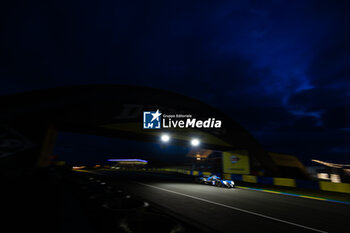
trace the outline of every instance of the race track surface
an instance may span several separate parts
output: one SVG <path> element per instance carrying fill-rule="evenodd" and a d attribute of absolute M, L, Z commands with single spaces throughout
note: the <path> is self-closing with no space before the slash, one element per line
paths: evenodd
<path fill-rule="evenodd" d="M 227 233 L 237 232 L 241 233 L 246 232 L 276 232 L 281 233 L 294 232 L 298 233 L 305 232 L 349 232 L 350 209 L 350 205 L 326 202 L 327 201 L 314 200 L 276 194 L 236 188 L 232 189 L 220 188 L 207 185 L 203 185 L 192 182 L 185 178 L 179 179 L 165 175 L 142 173 L 127 174 L 115 172 L 108 172 L 104 171 L 98 173 L 111 177 L 128 192 L 137 196 L 151 203 L 153 203 L 181 216 L 194 224 L 205 227 L 209 231 Z"/>

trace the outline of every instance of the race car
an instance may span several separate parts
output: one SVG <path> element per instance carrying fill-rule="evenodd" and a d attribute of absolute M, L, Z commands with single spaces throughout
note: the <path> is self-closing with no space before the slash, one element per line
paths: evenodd
<path fill-rule="evenodd" d="M 224 180 L 219 177 L 215 175 L 211 176 L 205 177 L 200 177 L 198 178 L 198 182 L 202 184 L 207 184 L 219 187 L 234 188 L 235 186 L 235 185 L 234 181 L 230 180 Z"/>

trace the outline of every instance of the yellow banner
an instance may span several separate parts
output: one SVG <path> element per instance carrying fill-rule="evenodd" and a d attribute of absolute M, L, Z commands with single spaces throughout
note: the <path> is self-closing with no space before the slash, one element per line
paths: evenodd
<path fill-rule="evenodd" d="M 228 152 L 223 152 L 222 160 L 223 164 L 223 173 L 238 174 L 250 174 L 250 169 L 248 152 L 246 151 L 232 151 Z"/>

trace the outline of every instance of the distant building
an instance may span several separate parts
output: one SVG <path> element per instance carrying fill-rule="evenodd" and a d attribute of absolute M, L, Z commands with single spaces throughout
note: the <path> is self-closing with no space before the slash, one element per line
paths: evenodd
<path fill-rule="evenodd" d="M 264 175 L 268 176 L 265 171 L 264 167 L 255 159 L 251 156 L 247 150 L 216 151 L 212 150 L 200 150 L 198 151 L 191 151 L 187 156 L 187 167 L 193 170 L 205 171 L 221 173 L 240 174 L 247 174 L 264 176 Z M 272 152 L 268 152 L 268 155 L 278 169 L 279 176 L 282 177 L 301 179 L 306 179 L 310 178 L 306 168 L 296 156 Z"/>
<path fill-rule="evenodd" d="M 315 167 L 308 168 L 308 170 L 313 177 L 319 180 L 335 182 L 336 183 L 342 183 L 340 182 L 346 183 L 350 183 L 350 165 L 338 164 L 326 162 L 318 160 L 311 160 L 314 162 L 320 164 L 319 166 Z"/>

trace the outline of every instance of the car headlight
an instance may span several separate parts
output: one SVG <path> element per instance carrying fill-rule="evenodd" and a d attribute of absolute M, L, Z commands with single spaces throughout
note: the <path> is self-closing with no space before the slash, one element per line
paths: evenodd
<path fill-rule="evenodd" d="M 233 185 L 234 185 L 234 182 L 233 181 L 229 182 Z"/>
<path fill-rule="evenodd" d="M 227 181 L 223 181 L 224 184 L 227 184 Z"/>

